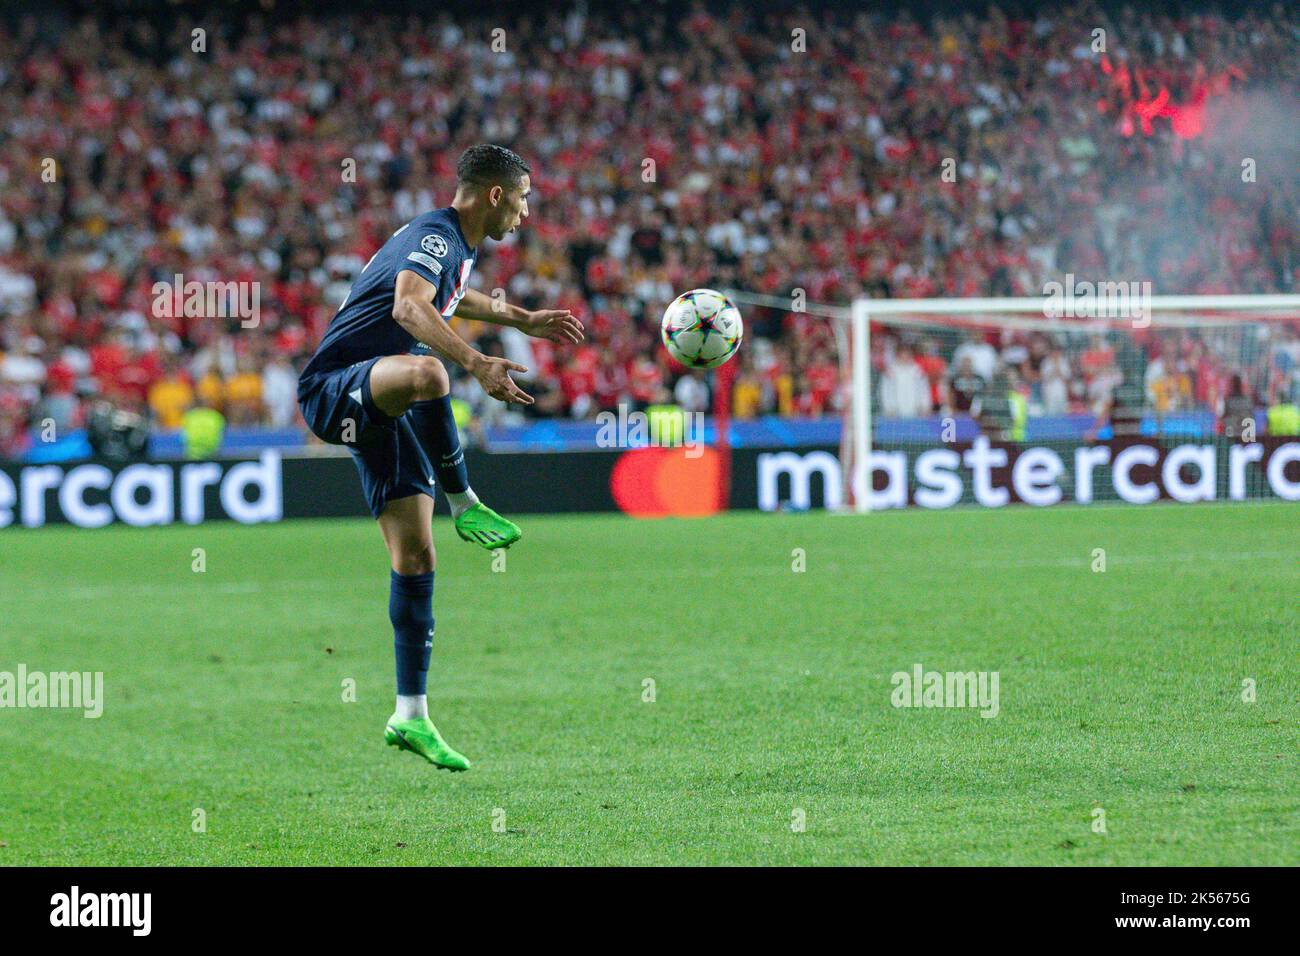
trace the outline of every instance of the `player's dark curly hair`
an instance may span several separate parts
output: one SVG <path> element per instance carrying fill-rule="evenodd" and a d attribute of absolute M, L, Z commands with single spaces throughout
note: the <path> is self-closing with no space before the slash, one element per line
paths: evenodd
<path fill-rule="evenodd" d="M 478 144 L 468 148 L 457 161 L 457 182 L 486 187 L 497 185 L 510 188 L 517 187 L 524 175 L 531 173 L 531 167 L 524 159 L 509 149 L 491 144 Z"/>

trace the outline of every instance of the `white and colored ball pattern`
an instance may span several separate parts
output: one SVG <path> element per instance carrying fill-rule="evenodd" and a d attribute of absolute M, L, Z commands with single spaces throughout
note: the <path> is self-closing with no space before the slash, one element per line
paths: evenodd
<path fill-rule="evenodd" d="M 675 359 L 686 366 L 696 368 L 715 368 L 727 362 L 738 350 L 743 336 L 743 323 L 739 310 L 725 295 L 710 289 L 695 289 L 678 296 L 665 310 L 661 326 L 661 336 L 664 346 Z"/>

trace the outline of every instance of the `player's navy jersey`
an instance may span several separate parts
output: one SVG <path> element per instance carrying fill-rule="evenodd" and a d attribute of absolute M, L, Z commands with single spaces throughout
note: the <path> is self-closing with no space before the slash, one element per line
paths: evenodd
<path fill-rule="evenodd" d="M 451 317 L 465 292 L 477 252 L 465 242 L 456 209 L 448 207 L 424 213 L 396 231 L 363 268 L 300 378 L 300 386 L 314 375 L 343 368 L 379 356 L 417 352 L 431 355 L 431 349 L 419 342 L 393 318 L 396 279 L 401 271 L 410 270 L 438 287 L 433 303 L 444 317 Z"/>

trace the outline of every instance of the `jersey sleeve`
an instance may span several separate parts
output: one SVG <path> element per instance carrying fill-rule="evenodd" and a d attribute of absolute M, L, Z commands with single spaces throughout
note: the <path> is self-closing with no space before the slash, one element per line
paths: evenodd
<path fill-rule="evenodd" d="M 408 227 L 398 238 L 396 273 L 411 271 L 435 285 L 438 290 L 434 304 L 441 304 L 447 297 L 447 290 L 455 284 L 455 246 L 443 228 L 437 224 Z"/>

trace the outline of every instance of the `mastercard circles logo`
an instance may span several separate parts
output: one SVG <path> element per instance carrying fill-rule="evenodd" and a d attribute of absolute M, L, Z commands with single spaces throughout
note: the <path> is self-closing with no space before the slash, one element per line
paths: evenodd
<path fill-rule="evenodd" d="M 693 517 L 714 514 L 724 507 L 721 479 L 721 460 L 714 449 L 697 446 L 692 448 L 678 447 L 646 447 L 627 451 L 616 461 L 610 477 L 611 494 L 622 511 L 636 517 Z"/>

